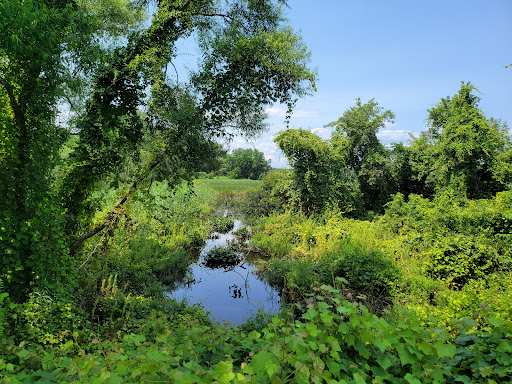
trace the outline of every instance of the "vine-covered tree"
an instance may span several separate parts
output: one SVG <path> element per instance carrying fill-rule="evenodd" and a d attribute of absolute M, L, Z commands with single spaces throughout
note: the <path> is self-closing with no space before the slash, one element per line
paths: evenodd
<path fill-rule="evenodd" d="M 360 194 L 358 184 L 353 171 L 347 168 L 346 163 L 348 148 L 347 139 L 335 132 L 331 140 L 325 141 L 309 131 L 300 129 L 280 132 L 274 139 L 278 146 L 285 154 L 293 168 L 293 176 L 294 180 L 293 187 L 298 193 L 302 210 L 307 213 L 319 212 L 328 207 L 334 207 L 345 212 L 357 211 L 360 201 Z"/>
<path fill-rule="evenodd" d="M 337 121 L 329 123 L 327 127 L 335 127 L 336 131 L 347 140 L 348 148 L 346 163 L 348 168 L 352 170 L 357 176 L 362 194 L 364 205 L 367 209 L 381 210 L 384 203 L 388 201 L 390 194 L 394 192 L 391 171 L 391 165 L 389 157 L 389 152 L 377 138 L 377 133 L 380 129 L 385 127 L 385 123 L 393 121 L 395 115 L 389 110 L 385 110 L 373 99 L 364 104 L 357 98 L 356 105 L 345 112 Z"/>
<path fill-rule="evenodd" d="M 59 147 L 66 138 L 67 132 L 55 122 L 59 106 L 65 99 L 73 104 L 83 91 L 84 80 L 92 73 L 105 52 L 100 40 L 118 36 L 120 32 L 119 23 L 137 23 L 139 12 L 126 1 L 103 1 L 101 7 L 92 1 L 30 0 L 23 1 L 5 0 L 0 5 L 0 194 L 0 255 L 0 279 L 5 281 L 14 297 L 22 297 L 26 289 L 35 281 L 46 281 L 69 276 L 61 261 L 66 258 L 66 241 L 62 228 L 64 217 L 55 197 L 52 172 L 59 158 Z M 103 7 L 125 11 L 122 17 L 108 16 Z"/>
<path fill-rule="evenodd" d="M 507 126 L 499 121 L 486 118 L 478 106 L 480 98 L 473 93 L 477 89 L 469 83 L 463 83 L 458 93 L 452 97 L 443 98 L 437 105 L 428 111 L 429 129 L 425 132 L 413 143 L 411 161 L 413 169 L 419 179 L 423 180 L 427 187 L 433 190 L 452 190 L 462 197 L 473 198 L 487 198 L 499 191 L 505 190 L 512 180 L 512 148 Z"/>

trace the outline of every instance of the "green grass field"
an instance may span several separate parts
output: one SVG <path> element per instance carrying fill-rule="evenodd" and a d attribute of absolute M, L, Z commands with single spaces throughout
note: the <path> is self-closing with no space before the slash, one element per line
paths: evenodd
<path fill-rule="evenodd" d="M 194 181 L 194 184 L 199 188 L 204 187 L 208 187 L 213 189 L 220 194 L 224 195 L 233 196 L 242 195 L 248 191 L 257 189 L 261 182 L 260 180 L 238 179 L 199 179 Z"/>

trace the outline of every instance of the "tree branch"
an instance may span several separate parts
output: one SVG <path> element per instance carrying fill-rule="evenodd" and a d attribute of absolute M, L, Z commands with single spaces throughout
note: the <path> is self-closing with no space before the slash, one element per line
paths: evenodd
<path fill-rule="evenodd" d="M 137 189 L 140 182 L 144 180 L 162 160 L 166 154 L 167 148 L 164 148 L 151 164 L 145 174 L 138 179 L 133 182 L 129 190 L 124 197 L 119 200 L 114 207 L 109 213 L 105 219 L 93 229 L 79 237 L 70 247 L 70 254 L 73 255 L 75 254 L 77 249 L 82 245 L 84 241 L 92 237 L 102 231 L 106 226 L 111 224 L 117 217 L 121 213 L 123 208 L 132 196 Z"/>

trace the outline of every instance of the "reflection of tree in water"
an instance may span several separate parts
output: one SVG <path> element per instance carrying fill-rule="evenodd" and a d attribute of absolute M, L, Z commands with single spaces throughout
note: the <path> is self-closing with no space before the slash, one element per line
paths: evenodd
<path fill-rule="evenodd" d="M 233 286 L 229 286 L 229 292 L 233 294 L 232 295 L 231 297 L 236 299 L 237 298 L 243 298 L 242 292 L 240 288 L 235 284 L 231 285 Z"/>

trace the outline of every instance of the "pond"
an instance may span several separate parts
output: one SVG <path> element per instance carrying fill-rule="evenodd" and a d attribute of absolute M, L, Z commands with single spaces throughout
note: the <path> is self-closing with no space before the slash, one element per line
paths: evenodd
<path fill-rule="evenodd" d="M 197 261 L 191 266 L 186 278 L 182 283 L 178 284 L 176 289 L 167 294 L 177 300 L 185 299 L 188 304 L 201 304 L 214 320 L 222 322 L 230 322 L 233 326 L 243 323 L 260 309 L 268 313 L 277 313 L 280 307 L 280 300 L 279 293 L 258 277 L 255 272 L 256 268 L 254 262 L 260 259 L 258 255 L 240 251 L 238 255 L 242 261 L 236 265 L 217 268 L 208 267 L 205 258 L 212 249 L 221 247 L 226 248 L 237 239 L 234 233 L 244 227 L 240 220 L 235 220 L 233 229 L 225 234 L 214 232 L 206 241 L 205 246 L 201 249 Z"/>

